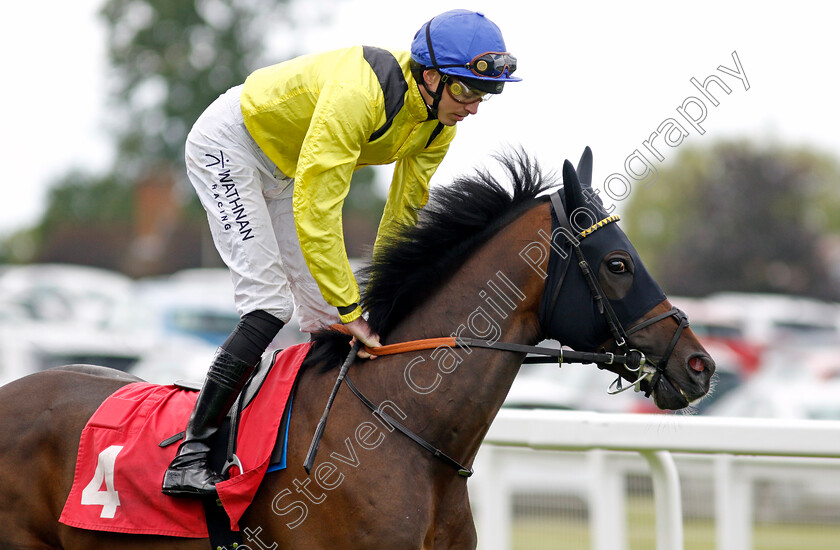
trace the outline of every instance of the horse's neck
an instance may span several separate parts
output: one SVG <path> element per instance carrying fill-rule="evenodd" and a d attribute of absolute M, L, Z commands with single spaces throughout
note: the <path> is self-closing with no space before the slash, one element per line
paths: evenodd
<path fill-rule="evenodd" d="M 424 301 L 423 305 L 389 334 L 389 341 L 396 342 L 423 338 L 446 336 L 458 332 L 461 336 L 489 339 L 501 332 L 506 340 L 531 344 L 539 335 L 537 312 L 545 281 L 529 260 L 519 254 L 535 242 L 547 247 L 538 231 L 550 231 L 550 217 L 548 205 L 529 210 L 475 251 L 448 283 Z"/>
<path fill-rule="evenodd" d="M 537 229 L 550 227 L 548 207 L 531 209 L 476 251 L 447 285 L 427 300 L 421 308 L 388 337 L 393 342 L 440 336 L 449 336 L 531 344 L 539 339 L 538 312 L 544 281 L 518 253 L 529 243 L 538 239 Z M 490 424 L 501 406 L 521 363 L 522 355 L 501 351 L 461 346 L 453 348 L 401 356 L 398 362 L 403 374 L 398 382 L 400 397 L 412 411 L 406 411 L 409 417 L 422 418 L 425 425 L 423 435 L 464 460 L 471 460 Z"/>

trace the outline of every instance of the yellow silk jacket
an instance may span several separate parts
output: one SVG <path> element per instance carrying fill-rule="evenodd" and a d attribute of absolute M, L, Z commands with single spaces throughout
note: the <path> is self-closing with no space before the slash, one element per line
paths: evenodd
<path fill-rule="evenodd" d="M 337 307 L 344 323 L 360 317 L 359 289 L 347 259 L 342 228 L 342 206 L 348 192 L 353 171 L 363 166 L 397 163 L 377 235 L 377 245 L 395 223 L 416 223 L 415 209 L 422 207 L 428 199 L 429 181 L 444 157 L 455 134 L 455 127 L 443 127 L 435 120 L 428 120 L 428 110 L 410 71 L 410 53 L 360 46 L 301 57 L 258 70 L 246 79 L 241 98 L 241 107 L 246 126 L 256 143 L 281 171 L 295 179 L 293 206 L 298 237 L 305 260 L 327 303 Z"/>

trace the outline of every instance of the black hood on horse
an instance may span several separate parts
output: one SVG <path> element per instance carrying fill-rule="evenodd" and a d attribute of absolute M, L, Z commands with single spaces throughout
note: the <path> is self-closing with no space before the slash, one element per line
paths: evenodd
<path fill-rule="evenodd" d="M 626 328 L 666 298 L 665 294 L 647 270 L 631 242 L 614 221 L 591 186 L 592 168 L 592 152 L 587 146 L 575 172 L 568 163 L 564 168 L 564 191 L 561 197 L 568 220 L 561 224 L 554 209 L 552 217 L 553 228 L 552 235 L 562 235 L 557 229 L 570 226 L 587 261 L 592 266 L 621 325 Z M 606 317 L 591 292 L 585 292 L 588 284 L 581 269 L 569 269 L 569 262 L 577 262 L 568 238 L 556 244 L 563 247 L 564 255 L 555 252 L 550 255 L 545 294 L 541 306 L 541 322 L 546 334 L 577 350 L 588 351 L 597 349 L 611 336 Z M 622 279 L 609 283 L 600 272 L 603 268 L 612 270 Z M 614 262 L 604 260 L 610 254 L 615 254 Z"/>

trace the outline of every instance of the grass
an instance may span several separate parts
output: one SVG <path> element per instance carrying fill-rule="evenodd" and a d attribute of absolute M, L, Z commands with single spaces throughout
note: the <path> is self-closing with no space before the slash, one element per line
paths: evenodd
<path fill-rule="evenodd" d="M 512 550 L 591 550 L 591 539 L 586 519 L 555 517 L 526 518 L 520 516 L 514 520 Z M 840 524 L 768 524 L 756 523 L 753 528 L 753 546 L 751 550 L 837 550 L 840 546 Z M 628 524 L 629 550 L 650 550 L 656 548 L 654 503 L 651 498 L 633 498 L 628 501 Z M 712 550 L 716 547 L 714 522 L 709 519 L 690 519 L 684 521 L 684 550 Z"/>

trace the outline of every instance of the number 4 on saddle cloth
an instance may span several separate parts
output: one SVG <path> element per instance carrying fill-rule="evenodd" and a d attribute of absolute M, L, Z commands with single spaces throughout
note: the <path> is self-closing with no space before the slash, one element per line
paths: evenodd
<path fill-rule="evenodd" d="M 103 402 L 88 422 L 81 435 L 73 485 L 60 518 L 61 523 L 78 528 L 125 533 L 205 538 L 209 535 L 201 500 L 165 496 L 159 491 L 164 472 L 176 453 L 178 444 L 161 445 L 163 441 L 177 442 L 172 436 L 184 430 L 198 393 L 175 385 L 164 386 L 145 383 L 132 383 L 120 389 Z M 230 468 L 230 478 L 216 486 L 221 503 L 230 519 L 231 529 L 238 530 L 238 522 L 251 502 L 265 474 L 278 455 L 275 446 L 285 449 L 285 431 L 288 425 L 288 411 L 295 379 L 310 346 L 306 343 L 291 347 L 264 361 L 243 394 L 243 408 L 239 419 L 236 441 L 236 454 L 243 468 Z M 227 442 L 220 438 L 217 444 L 227 450 Z M 286 466 L 284 455 L 280 467 Z"/>

